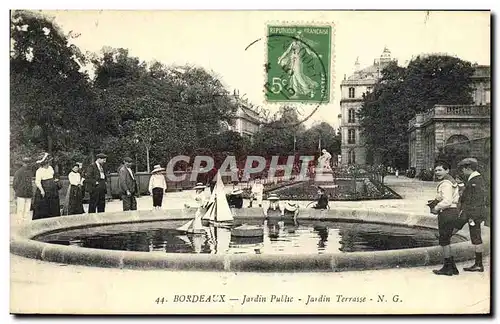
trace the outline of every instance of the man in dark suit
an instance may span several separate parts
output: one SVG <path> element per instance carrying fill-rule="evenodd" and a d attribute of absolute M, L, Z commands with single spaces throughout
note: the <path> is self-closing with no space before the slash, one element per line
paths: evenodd
<path fill-rule="evenodd" d="M 317 204 L 312 207 L 315 209 L 328 209 L 328 196 L 327 196 L 324 188 L 318 187 L 318 195 L 319 195 Z"/>
<path fill-rule="evenodd" d="M 104 169 L 104 165 L 106 162 L 107 155 L 100 153 L 96 155 L 96 161 L 90 165 L 87 169 L 85 173 L 85 186 L 88 193 L 89 191 L 89 213 L 101 212 L 105 212 L 105 197 L 107 192 L 106 183 L 106 173 Z"/>
<path fill-rule="evenodd" d="M 118 180 L 121 193 L 121 197 L 123 202 L 123 211 L 133 210 L 137 210 L 137 204 L 135 196 L 138 192 L 137 183 L 135 179 L 135 176 L 131 168 L 132 164 L 132 159 L 128 157 L 123 158 L 123 164 L 119 170 L 119 178 Z"/>
<path fill-rule="evenodd" d="M 482 176 L 478 171 L 478 163 L 476 159 L 472 158 L 467 158 L 458 163 L 458 170 L 463 174 L 466 181 L 465 187 L 460 200 L 460 216 L 456 227 L 460 229 L 468 222 L 471 240 L 475 248 L 475 261 L 474 265 L 464 268 L 464 271 L 477 272 L 483 272 L 482 254 L 483 250 L 481 232 L 481 222 L 485 220 L 487 205 L 486 198 L 486 187 L 485 182 Z"/>

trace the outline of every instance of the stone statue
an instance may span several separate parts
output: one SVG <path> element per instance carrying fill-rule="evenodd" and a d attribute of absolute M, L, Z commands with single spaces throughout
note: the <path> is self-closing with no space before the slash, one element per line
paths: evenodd
<path fill-rule="evenodd" d="M 330 153 L 325 149 L 322 150 L 322 154 L 318 159 L 318 165 L 317 167 L 319 172 L 328 171 L 332 171 L 330 163 L 332 157 Z"/>

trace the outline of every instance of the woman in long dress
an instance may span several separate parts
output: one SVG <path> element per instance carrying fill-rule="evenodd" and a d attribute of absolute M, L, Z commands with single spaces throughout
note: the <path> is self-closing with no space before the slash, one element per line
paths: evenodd
<path fill-rule="evenodd" d="M 69 184 L 68 191 L 68 215 L 79 214 L 83 214 L 84 212 L 83 206 L 82 187 L 82 180 L 81 175 L 78 170 L 80 169 L 79 164 L 75 164 L 72 169 L 72 170 L 68 175 Z"/>
<path fill-rule="evenodd" d="M 286 72 L 290 75 L 289 82 L 290 87 L 296 92 L 292 96 L 292 98 L 297 97 L 300 95 L 306 95 L 312 98 L 314 97 L 316 88 L 320 85 L 318 83 L 307 76 L 304 72 L 303 63 L 301 58 L 304 52 L 311 56 L 315 56 L 314 52 L 304 43 L 305 39 L 301 37 L 301 33 L 299 32 L 296 37 L 291 43 L 288 48 L 278 59 L 278 64 L 283 67 Z"/>
<path fill-rule="evenodd" d="M 60 216 L 59 185 L 58 180 L 54 180 L 54 171 L 50 164 L 51 160 L 48 153 L 44 153 L 44 155 L 36 162 L 39 166 L 35 175 L 35 180 L 36 190 L 33 203 L 33 220 L 38 219 Z"/>

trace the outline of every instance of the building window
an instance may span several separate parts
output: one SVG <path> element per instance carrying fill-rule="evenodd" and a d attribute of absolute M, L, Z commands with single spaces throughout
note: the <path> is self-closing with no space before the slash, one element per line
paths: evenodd
<path fill-rule="evenodd" d="M 348 164 L 355 164 L 356 162 L 356 158 L 355 151 L 353 150 L 351 151 L 349 151 L 348 160 Z"/>
<path fill-rule="evenodd" d="M 355 129 L 349 129 L 348 132 L 348 144 L 355 144 L 356 140 L 355 141 L 355 136 L 356 134 Z"/>
<path fill-rule="evenodd" d="M 355 89 L 354 87 L 350 87 L 349 90 L 349 98 L 355 98 Z"/>
<path fill-rule="evenodd" d="M 485 102 L 486 104 L 490 104 L 491 102 L 491 91 L 490 89 L 486 89 L 484 92 L 485 98 Z"/>
<path fill-rule="evenodd" d="M 355 123 L 355 109 L 349 109 L 348 119 L 348 123 Z"/>

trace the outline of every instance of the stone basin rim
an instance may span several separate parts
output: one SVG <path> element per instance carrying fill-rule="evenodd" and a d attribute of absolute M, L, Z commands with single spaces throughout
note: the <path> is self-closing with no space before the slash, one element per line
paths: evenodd
<path fill-rule="evenodd" d="M 36 241 L 32 238 L 45 234 L 76 228 L 117 224 L 185 220 L 194 216 L 195 209 L 171 209 L 173 210 L 152 211 L 148 210 L 63 216 L 33 221 L 26 225 L 12 229 L 10 247 L 11 253 L 25 257 L 50 262 L 78 265 L 127 269 L 156 269 L 212 271 L 297 272 L 330 272 L 422 266 L 441 264 L 442 258 L 440 246 L 406 249 L 364 252 L 354 252 L 338 254 L 293 254 L 255 255 L 237 254 L 231 255 L 162 253 L 129 251 L 107 250 L 66 246 Z M 298 220 L 349 221 L 437 229 L 437 216 L 390 211 L 375 211 L 371 209 L 358 209 L 338 208 L 327 210 L 308 210 L 299 215 Z M 474 259 L 474 248 L 469 241 L 452 244 L 456 262 Z M 264 217 L 260 208 L 247 208 L 233 211 L 235 219 L 256 219 Z M 489 253 L 490 230 L 483 225 L 482 230 L 485 253 Z M 456 234 L 469 239 L 469 232 L 466 226 Z"/>

